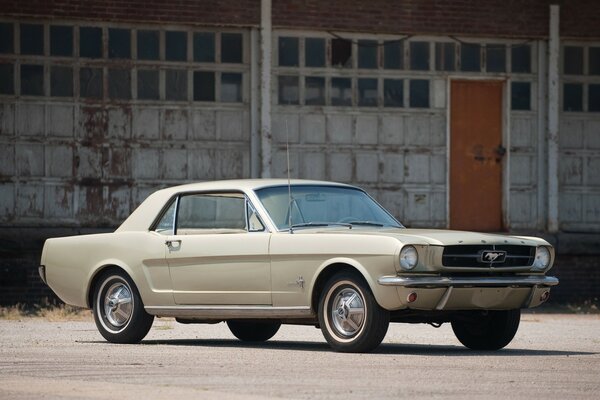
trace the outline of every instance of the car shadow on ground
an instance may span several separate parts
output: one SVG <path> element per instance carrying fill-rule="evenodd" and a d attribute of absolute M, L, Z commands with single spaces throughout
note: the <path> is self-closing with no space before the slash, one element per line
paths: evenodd
<path fill-rule="evenodd" d="M 459 345 L 402 344 L 390 343 L 383 343 L 371 353 L 376 354 L 416 355 L 433 356 L 502 356 L 506 357 L 517 356 L 562 356 L 595 355 L 600 353 L 596 352 L 530 349 L 516 348 L 508 348 L 497 351 L 473 351 Z M 290 341 L 271 340 L 266 342 L 256 343 L 244 342 L 234 339 L 172 339 L 168 340 L 143 340 L 140 345 L 151 346 L 159 345 L 168 346 L 209 347 L 263 349 L 268 350 L 287 350 L 321 352 L 332 351 L 328 344 L 324 342 Z M 79 343 L 105 343 L 107 342 L 92 341 Z"/>

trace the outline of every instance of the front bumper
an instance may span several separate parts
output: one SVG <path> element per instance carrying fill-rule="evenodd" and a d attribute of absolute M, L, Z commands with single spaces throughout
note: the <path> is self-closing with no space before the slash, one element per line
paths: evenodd
<path fill-rule="evenodd" d="M 400 302 L 399 310 L 406 308 L 424 310 L 465 310 L 482 309 L 497 310 L 535 307 L 546 301 L 549 295 L 550 287 L 557 285 L 559 281 L 556 277 L 536 276 L 487 277 L 473 277 L 413 276 L 383 276 L 378 279 L 378 283 L 384 286 L 396 286 Z"/>
<path fill-rule="evenodd" d="M 542 286 L 546 287 L 555 286 L 559 283 L 558 279 L 554 277 L 541 276 L 489 277 L 453 277 L 431 276 L 414 277 L 396 276 L 384 276 L 379 278 L 378 283 L 385 286 L 400 286 L 410 288 L 436 288 L 459 287 L 525 287 Z"/>

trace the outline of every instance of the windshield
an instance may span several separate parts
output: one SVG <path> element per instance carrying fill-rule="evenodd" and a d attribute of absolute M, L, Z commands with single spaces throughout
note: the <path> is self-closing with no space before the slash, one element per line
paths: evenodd
<path fill-rule="evenodd" d="M 291 185 L 291 203 L 289 199 L 288 186 L 271 187 L 257 190 L 256 194 L 279 230 L 289 229 L 289 214 L 291 209 L 292 227 L 329 226 L 363 226 L 386 227 L 403 227 L 392 216 L 364 192 L 356 188 L 329 186 L 305 185 Z"/>

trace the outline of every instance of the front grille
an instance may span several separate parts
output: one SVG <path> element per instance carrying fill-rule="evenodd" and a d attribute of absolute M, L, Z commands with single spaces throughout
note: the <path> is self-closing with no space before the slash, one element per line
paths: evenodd
<path fill-rule="evenodd" d="M 536 249 L 535 246 L 509 245 L 451 245 L 444 248 L 442 259 L 442 265 L 446 267 L 471 267 L 475 268 L 502 267 L 517 267 L 530 266 L 534 263 Z"/>

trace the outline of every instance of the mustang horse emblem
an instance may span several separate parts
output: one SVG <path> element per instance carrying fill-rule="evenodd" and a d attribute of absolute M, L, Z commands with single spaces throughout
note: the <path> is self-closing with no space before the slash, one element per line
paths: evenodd
<path fill-rule="evenodd" d="M 500 262 L 503 261 L 506 255 L 506 252 L 498 252 L 486 251 L 482 253 L 481 257 L 482 261 L 492 262 L 496 261 Z"/>

